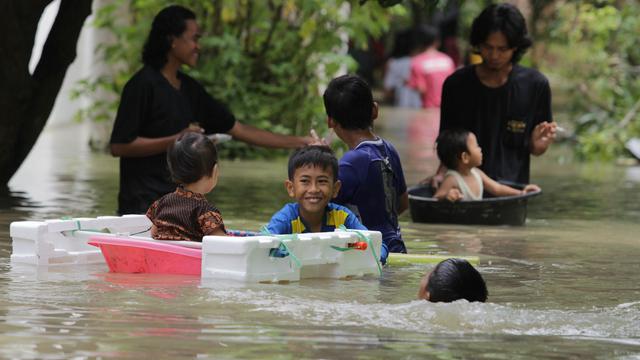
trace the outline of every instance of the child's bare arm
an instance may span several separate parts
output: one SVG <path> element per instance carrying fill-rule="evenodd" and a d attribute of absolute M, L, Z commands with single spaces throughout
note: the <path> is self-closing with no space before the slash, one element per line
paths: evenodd
<path fill-rule="evenodd" d="M 434 197 L 440 200 L 458 201 L 463 198 L 462 194 L 457 187 L 455 178 L 452 176 L 447 176 L 442 183 L 434 195 Z"/>
<path fill-rule="evenodd" d="M 479 169 L 474 169 L 479 172 L 483 183 L 484 190 L 491 194 L 495 196 L 511 196 L 520 195 L 521 191 L 499 183 L 486 175 L 483 171 Z"/>
<path fill-rule="evenodd" d="M 538 185 L 534 184 L 527 184 L 522 191 L 523 195 L 527 193 L 541 191 L 541 189 Z"/>
<path fill-rule="evenodd" d="M 522 190 L 516 189 L 506 185 L 501 184 L 487 176 L 485 173 L 478 169 L 481 176 L 483 183 L 484 189 L 495 196 L 515 196 L 534 191 L 539 191 L 540 189 L 537 185 L 533 184 L 529 184 Z"/>

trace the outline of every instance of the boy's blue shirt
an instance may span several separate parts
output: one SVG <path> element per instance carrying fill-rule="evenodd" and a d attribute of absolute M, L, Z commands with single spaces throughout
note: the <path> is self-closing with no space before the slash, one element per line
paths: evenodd
<path fill-rule="evenodd" d="M 394 208 L 402 195 L 407 191 L 405 180 L 399 156 L 393 145 L 381 138 L 375 140 L 362 142 L 353 149 L 346 152 L 339 162 L 339 179 L 342 183 L 338 197 L 333 201 L 347 206 L 351 209 L 356 209 L 364 225 L 370 230 L 381 231 L 383 239 L 383 244 L 389 246 L 389 251 L 404 251 L 404 245 L 401 236 L 397 212 Z M 392 197 L 397 201 L 394 205 Z"/>
<path fill-rule="evenodd" d="M 273 234 L 283 234 L 304 233 L 311 232 L 308 227 L 300 216 L 298 203 L 288 203 L 280 210 L 274 214 L 267 226 L 267 230 Z M 334 203 L 328 203 L 322 225 L 321 232 L 330 232 L 343 225 L 349 229 L 368 230 L 360 222 L 355 214 L 345 207 Z"/>

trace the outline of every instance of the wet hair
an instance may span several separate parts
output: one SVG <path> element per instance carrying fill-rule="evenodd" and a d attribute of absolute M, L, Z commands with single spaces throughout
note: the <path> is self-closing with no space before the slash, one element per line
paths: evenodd
<path fill-rule="evenodd" d="M 294 176 L 296 170 L 307 165 L 317 166 L 324 170 L 331 169 L 334 181 L 338 180 L 338 161 L 333 152 L 330 148 L 326 146 L 311 145 L 295 150 L 289 158 L 288 167 L 288 174 L 289 180 L 293 180 Z"/>
<path fill-rule="evenodd" d="M 470 132 L 463 129 L 449 129 L 441 132 L 436 140 L 436 144 L 437 154 L 441 162 L 449 169 L 457 169 L 460 160 L 463 152 L 468 152 L 467 142 Z"/>
<path fill-rule="evenodd" d="M 521 12 L 512 4 L 505 3 L 503 4 L 493 4 L 484 9 L 474 20 L 472 24 L 470 38 L 470 43 L 473 47 L 477 47 L 486 41 L 489 35 L 494 32 L 500 32 L 506 36 L 509 47 L 516 49 L 512 57 L 511 62 L 515 64 L 519 61 L 528 48 L 532 45 L 532 41 L 528 34 L 525 20 Z"/>
<path fill-rule="evenodd" d="M 422 25 L 416 30 L 417 44 L 425 48 L 429 48 L 430 47 L 439 40 L 440 35 L 438 29 L 432 26 L 426 25 Z"/>
<path fill-rule="evenodd" d="M 485 282 L 479 272 L 466 260 L 457 258 L 450 258 L 439 263 L 430 274 L 426 290 L 429 292 L 429 302 L 452 302 L 460 299 L 464 299 L 470 302 L 485 302 L 487 298 L 488 294 Z"/>
<path fill-rule="evenodd" d="M 195 13 L 185 7 L 177 5 L 173 5 L 164 8 L 154 17 L 148 37 L 145 42 L 142 54 L 142 62 L 146 65 L 158 70 L 162 68 L 167 62 L 167 55 L 171 47 L 172 37 L 179 37 L 186 29 L 186 20 L 195 20 Z"/>
<path fill-rule="evenodd" d="M 344 129 L 367 129 L 372 126 L 373 121 L 372 117 L 373 111 L 373 98 L 371 89 L 365 80 L 356 75 L 351 75 L 347 74 L 333 79 L 329 84 L 323 95 L 324 103 L 327 115 L 337 122 Z"/>
<path fill-rule="evenodd" d="M 205 176 L 210 176 L 218 160 L 216 147 L 212 140 L 205 135 L 199 133 L 189 132 L 178 139 L 171 145 L 167 152 L 167 157 L 168 165 L 171 175 L 173 181 L 179 184 L 188 184 L 196 182 Z"/>

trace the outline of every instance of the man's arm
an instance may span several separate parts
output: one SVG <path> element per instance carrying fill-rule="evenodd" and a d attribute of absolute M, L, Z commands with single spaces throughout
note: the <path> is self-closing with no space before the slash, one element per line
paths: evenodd
<path fill-rule="evenodd" d="M 253 145 L 275 148 L 299 148 L 307 145 L 319 143 L 319 139 L 315 139 L 310 136 L 301 137 L 295 136 L 278 134 L 236 121 L 233 127 L 227 132 L 236 139 Z"/>

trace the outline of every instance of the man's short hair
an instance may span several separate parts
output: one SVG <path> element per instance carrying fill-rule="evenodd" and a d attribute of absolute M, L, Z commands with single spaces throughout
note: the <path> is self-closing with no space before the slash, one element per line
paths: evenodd
<path fill-rule="evenodd" d="M 504 3 L 502 4 L 493 4 L 485 8 L 474 20 L 472 24 L 470 38 L 470 43 L 473 47 L 477 47 L 484 43 L 490 34 L 494 32 L 501 32 L 507 39 L 509 47 L 516 49 L 512 57 L 511 62 L 515 64 L 519 61 L 528 48 L 532 45 L 532 41 L 528 34 L 525 20 L 518 8 L 511 4 Z"/>
<path fill-rule="evenodd" d="M 333 152 L 330 148 L 326 146 L 311 145 L 309 146 L 303 147 L 296 150 L 290 156 L 288 164 L 288 179 L 292 181 L 296 170 L 307 165 L 316 166 L 325 170 L 330 168 L 335 182 L 338 178 L 338 161 Z"/>
<path fill-rule="evenodd" d="M 373 111 L 373 98 L 371 90 L 366 81 L 355 75 L 351 75 L 347 74 L 333 79 L 329 84 L 323 96 L 324 103 L 327 115 L 338 123 L 343 129 L 367 129 L 372 126 L 373 121 L 372 117 Z"/>

